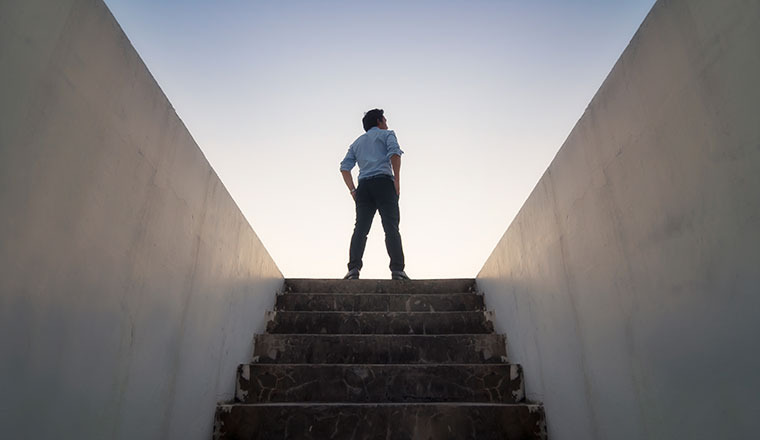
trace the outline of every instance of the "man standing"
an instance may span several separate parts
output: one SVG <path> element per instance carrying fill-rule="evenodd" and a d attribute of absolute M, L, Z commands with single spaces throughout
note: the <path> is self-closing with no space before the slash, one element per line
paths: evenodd
<path fill-rule="evenodd" d="M 340 165 L 341 174 L 356 204 L 356 222 L 350 245 L 348 271 L 344 279 L 358 279 L 368 234 L 376 211 L 379 211 L 385 233 L 385 242 L 390 261 L 391 279 L 409 279 L 404 270 L 404 258 L 399 228 L 400 216 L 398 202 L 400 191 L 400 171 L 402 151 L 399 146 L 395 133 L 388 128 L 383 109 L 373 109 L 364 114 L 362 121 L 366 133 L 360 136 L 351 144 L 345 157 Z M 358 187 L 354 186 L 351 171 L 358 162 L 359 168 Z"/>

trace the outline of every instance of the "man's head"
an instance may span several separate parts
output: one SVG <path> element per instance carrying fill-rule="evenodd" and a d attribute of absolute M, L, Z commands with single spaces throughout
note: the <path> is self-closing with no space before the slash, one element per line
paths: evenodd
<path fill-rule="evenodd" d="M 388 129 L 386 118 L 383 116 L 384 110 L 380 109 L 373 109 L 367 112 L 366 112 L 362 120 L 363 126 L 365 131 L 369 131 L 372 127 L 377 127 L 381 129 Z"/>

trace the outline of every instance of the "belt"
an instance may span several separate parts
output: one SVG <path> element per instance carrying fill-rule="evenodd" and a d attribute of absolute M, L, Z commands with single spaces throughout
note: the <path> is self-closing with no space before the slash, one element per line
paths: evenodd
<path fill-rule="evenodd" d="M 360 182 L 377 179 L 381 178 L 393 180 L 395 178 L 391 175 L 383 174 L 378 174 L 380 175 L 376 175 L 360 179 L 359 182 Z"/>

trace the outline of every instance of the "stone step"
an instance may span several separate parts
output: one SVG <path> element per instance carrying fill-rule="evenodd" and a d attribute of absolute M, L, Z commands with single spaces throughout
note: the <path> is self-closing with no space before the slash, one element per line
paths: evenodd
<path fill-rule="evenodd" d="M 236 398 L 238 402 L 247 403 L 304 402 L 380 403 L 453 402 L 518 403 L 524 400 L 522 369 L 517 364 L 404 365 L 392 364 L 367 365 L 347 364 L 328 365 L 290 364 L 245 364 L 238 367 Z"/>
<path fill-rule="evenodd" d="M 299 312 L 277 311 L 267 311 L 267 333 L 351 334 L 446 334 L 489 333 L 493 332 L 492 311 L 458 312 L 317 312 L 303 311 Z"/>
<path fill-rule="evenodd" d="M 479 311 L 485 309 L 482 295 L 471 293 L 441 294 L 348 294 L 326 293 L 288 293 L 276 295 L 275 309 L 283 311 L 405 311 L 409 312 L 462 311 Z"/>
<path fill-rule="evenodd" d="M 475 279 L 451 279 L 429 280 L 386 280 L 370 279 L 348 280 L 324 279 L 286 279 L 283 289 L 284 292 L 305 293 L 317 292 L 326 293 L 392 293 L 415 294 L 463 293 L 476 292 Z"/>
<path fill-rule="evenodd" d="M 390 363 L 503 363 L 507 361 L 506 340 L 504 334 L 485 334 L 435 335 L 344 335 L 282 334 L 256 334 L 254 342 L 254 362 L 261 363 L 369 363 L 373 364 Z"/>
<path fill-rule="evenodd" d="M 284 439 L 319 440 L 419 440 L 455 439 L 460 440 L 546 440 L 544 411 L 542 405 L 511 404 L 440 403 L 387 404 L 252 404 L 218 405 L 216 413 L 214 440 L 275 440 Z"/>

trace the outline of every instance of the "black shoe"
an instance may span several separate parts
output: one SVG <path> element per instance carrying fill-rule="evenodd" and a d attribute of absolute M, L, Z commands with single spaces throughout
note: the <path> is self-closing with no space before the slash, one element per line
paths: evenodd
<path fill-rule="evenodd" d="M 348 271 L 348 273 L 344 276 L 343 280 L 349 279 L 359 279 L 359 269 L 352 269 Z"/>
<path fill-rule="evenodd" d="M 399 271 L 392 271 L 391 275 L 393 280 L 408 280 L 410 279 L 407 275 L 403 270 Z"/>

